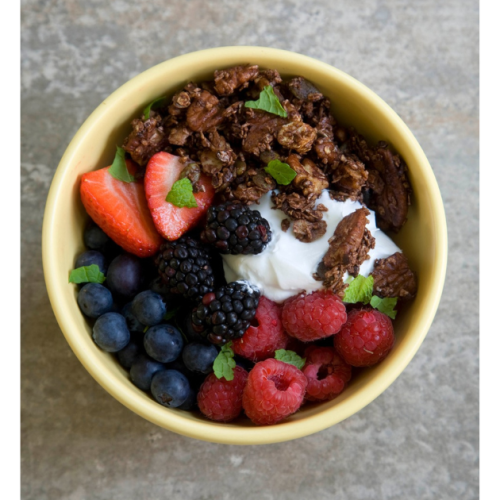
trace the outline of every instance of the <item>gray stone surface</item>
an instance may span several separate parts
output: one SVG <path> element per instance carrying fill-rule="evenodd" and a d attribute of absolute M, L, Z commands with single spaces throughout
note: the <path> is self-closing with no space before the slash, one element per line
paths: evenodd
<path fill-rule="evenodd" d="M 478 497 L 478 8 L 476 0 L 420 0 L 409 2 L 394 0 L 281 1 L 243 0 L 196 1 L 60 0 L 23 0 L 22 7 L 22 491 L 24 500 L 141 499 L 199 500 L 204 499 L 409 499 L 473 499 Z M 139 72 L 170 57 L 203 48 L 230 45 L 261 45 L 293 50 L 328 62 L 361 80 L 386 100 L 407 122 L 428 155 L 441 188 L 449 227 L 449 264 L 445 289 L 438 314 L 425 342 L 407 369 L 383 395 L 356 415 L 326 431 L 293 442 L 259 447 L 231 447 L 194 441 L 160 429 L 130 412 L 106 393 L 84 370 L 65 342 L 51 310 L 44 285 L 41 263 L 41 230 L 44 205 L 51 178 L 64 149 L 84 119 L 108 94 Z"/>

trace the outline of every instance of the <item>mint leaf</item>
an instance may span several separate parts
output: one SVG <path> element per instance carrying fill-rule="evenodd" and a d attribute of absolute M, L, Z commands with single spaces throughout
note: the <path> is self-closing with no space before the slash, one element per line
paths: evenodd
<path fill-rule="evenodd" d="M 293 365 L 301 370 L 305 364 L 306 360 L 298 355 L 294 351 L 282 349 L 278 349 L 280 350 L 275 351 L 275 359 L 279 360 L 286 363 Z"/>
<path fill-rule="evenodd" d="M 397 303 L 398 298 L 381 298 L 377 296 L 373 296 L 370 301 L 370 305 L 374 308 L 385 314 L 391 318 L 391 319 L 395 319 L 397 312 L 394 308 Z"/>
<path fill-rule="evenodd" d="M 367 277 L 367 278 L 359 274 L 355 279 L 351 281 L 348 287 L 345 292 L 343 302 L 348 303 L 356 303 L 361 302 L 364 304 L 368 304 L 372 296 L 373 290 L 373 276 L 371 275 Z"/>
<path fill-rule="evenodd" d="M 135 180 L 134 176 L 129 173 L 126 162 L 125 157 L 125 151 L 122 147 L 118 147 L 112 164 L 109 170 L 110 175 L 112 175 L 116 179 L 128 183 L 132 182 Z"/>
<path fill-rule="evenodd" d="M 274 91 L 272 86 L 269 85 L 264 87 L 259 96 L 259 99 L 255 101 L 249 101 L 245 102 L 245 107 L 267 111 L 267 112 L 278 115 L 282 117 L 287 117 L 287 112 L 282 106 L 279 100 Z"/>
<path fill-rule="evenodd" d="M 144 109 L 143 114 L 146 120 L 150 118 L 150 111 L 159 107 L 165 102 L 167 98 L 165 97 L 159 97 L 153 101 Z"/>
<path fill-rule="evenodd" d="M 194 197 L 193 192 L 193 187 L 189 179 L 184 178 L 175 182 L 172 187 L 166 198 L 166 201 L 171 203 L 176 206 L 180 208 L 186 207 L 191 208 L 195 208 L 198 206 Z"/>
<path fill-rule="evenodd" d="M 166 312 L 163 318 L 164 321 L 167 321 L 171 319 L 176 316 L 177 312 L 179 311 L 179 307 L 178 307 L 176 308 L 175 308 Z"/>
<path fill-rule="evenodd" d="M 223 377 L 228 381 L 232 381 L 234 377 L 234 369 L 236 365 L 234 358 L 234 353 L 231 347 L 232 343 L 233 342 L 229 342 L 222 347 L 218 355 L 214 361 L 213 366 L 214 373 L 218 379 Z"/>
<path fill-rule="evenodd" d="M 106 278 L 104 274 L 99 270 L 99 265 L 93 264 L 89 266 L 83 266 L 75 269 L 70 272 L 69 283 L 73 283 L 77 284 L 84 283 L 103 283 Z"/>
<path fill-rule="evenodd" d="M 289 185 L 293 180 L 297 174 L 287 163 L 284 163 L 279 160 L 275 159 L 275 160 L 270 161 L 264 170 L 272 176 L 276 180 L 278 184 L 285 185 Z"/>

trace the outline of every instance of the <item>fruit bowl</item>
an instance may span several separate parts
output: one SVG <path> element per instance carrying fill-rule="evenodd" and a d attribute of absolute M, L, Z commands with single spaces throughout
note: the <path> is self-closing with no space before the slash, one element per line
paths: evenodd
<path fill-rule="evenodd" d="M 320 61 L 287 51 L 258 47 L 224 47 L 187 54 L 162 63 L 133 78 L 108 97 L 87 119 L 69 145 L 56 171 L 48 196 L 44 218 L 42 245 L 44 273 L 50 300 L 58 322 L 71 348 L 85 367 L 103 388 L 131 410 L 159 426 L 186 436 L 208 441 L 232 444 L 261 444 L 285 441 L 308 435 L 331 426 L 354 414 L 381 394 L 400 374 L 415 354 L 429 329 L 438 306 L 444 282 L 447 257 L 447 235 L 444 209 L 436 179 L 425 155 L 414 136 L 398 115 L 377 95 L 352 77 Z M 198 414 L 164 407 L 132 384 L 126 371 L 119 365 L 114 356 L 99 349 L 92 340 L 91 329 L 78 308 L 75 287 L 68 285 L 68 276 L 77 254 L 84 250 L 83 229 L 88 217 L 80 201 L 79 187 L 82 174 L 111 164 L 117 147 L 130 131 L 130 121 L 141 113 L 145 106 L 160 95 L 171 95 L 190 80 L 199 81 L 212 76 L 214 70 L 246 63 L 257 64 L 264 68 L 275 68 L 284 76 L 302 75 L 312 82 L 322 93 L 331 99 L 333 112 L 338 121 L 355 126 L 369 141 L 385 140 L 399 152 L 408 165 L 410 180 L 414 191 L 407 224 L 393 239 L 404 252 L 418 277 L 419 289 L 416 298 L 399 314 L 395 324 L 396 343 L 390 355 L 381 363 L 356 375 L 345 391 L 332 401 L 307 406 L 278 425 L 258 427 L 243 419 L 227 424 L 210 422 Z"/>

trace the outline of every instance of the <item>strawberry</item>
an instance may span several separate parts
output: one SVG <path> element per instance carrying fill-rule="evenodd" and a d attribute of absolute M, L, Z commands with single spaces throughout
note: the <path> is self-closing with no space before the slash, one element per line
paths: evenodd
<path fill-rule="evenodd" d="M 176 240 L 183 234 L 194 227 L 206 213 L 214 198 L 214 189 L 208 177 L 202 174 L 199 181 L 204 187 L 206 191 L 193 194 L 199 207 L 195 208 L 184 207 L 180 208 L 165 200 L 173 185 L 178 179 L 181 172 L 185 166 L 178 157 L 165 152 L 161 152 L 154 155 L 148 163 L 145 176 L 145 188 L 147 202 L 157 230 L 166 239 L 171 241 Z"/>
<path fill-rule="evenodd" d="M 112 239 L 125 250 L 140 257 L 148 257 L 156 254 L 163 240 L 156 230 L 150 213 L 148 209 L 143 183 L 139 181 L 128 183 L 116 179 L 108 172 L 110 166 L 102 169 L 83 174 L 80 186 L 81 199 L 87 212 L 97 225 Z M 127 167 L 130 173 L 134 173 L 137 167 L 132 161 L 127 160 Z"/>

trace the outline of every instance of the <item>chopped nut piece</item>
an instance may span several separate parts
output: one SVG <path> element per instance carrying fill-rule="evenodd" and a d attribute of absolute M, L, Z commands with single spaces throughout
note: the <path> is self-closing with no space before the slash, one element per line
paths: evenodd
<path fill-rule="evenodd" d="M 237 66 L 224 70 L 218 70 L 214 72 L 215 86 L 215 91 L 222 96 L 227 96 L 233 94 L 237 89 L 240 90 L 247 87 L 249 82 L 254 80 L 259 73 L 258 66 L 254 65 L 255 66 Z"/>
<path fill-rule="evenodd" d="M 415 297 L 417 289 L 417 285 L 416 278 L 409 266 L 407 258 L 400 251 L 384 259 L 376 259 L 374 266 L 374 270 L 372 273 L 374 280 L 374 286 L 373 288 L 374 294 L 380 297 L 396 297 L 405 300 L 411 299 Z"/>
<path fill-rule="evenodd" d="M 271 149 L 271 145 L 276 137 L 281 126 L 285 123 L 284 119 L 275 115 L 263 111 L 246 108 L 245 110 L 247 117 L 246 124 L 243 126 L 248 129 L 246 135 L 243 139 L 242 146 L 244 152 L 252 153 L 258 156 L 264 151 Z"/>
<path fill-rule="evenodd" d="M 298 99 L 304 100 L 315 101 L 321 100 L 323 96 L 314 85 L 307 80 L 300 76 L 298 77 L 292 78 L 288 85 L 291 93 Z"/>
<path fill-rule="evenodd" d="M 280 130 L 277 137 L 278 142 L 285 148 L 295 150 L 300 154 L 304 154 L 311 150 L 313 144 L 317 136 L 316 130 L 306 123 L 300 122 L 290 122 L 290 123 L 283 125 Z"/>
<path fill-rule="evenodd" d="M 327 227 L 326 222 L 322 220 L 317 222 L 311 222 L 304 220 L 298 220 L 294 222 L 293 228 L 293 232 L 296 238 L 303 242 L 311 242 L 315 241 L 321 237 L 326 233 Z"/>
<path fill-rule="evenodd" d="M 321 221 L 324 211 L 328 211 L 325 206 L 320 204 L 315 208 L 315 198 L 311 196 L 307 198 L 300 195 L 294 192 L 289 194 L 285 193 L 273 193 L 271 198 L 275 205 L 274 209 L 280 209 L 287 215 L 293 219 L 298 220 L 306 220 L 312 222 Z"/>
<path fill-rule="evenodd" d="M 259 90 L 262 91 L 265 87 L 269 85 L 274 86 L 282 82 L 281 76 L 278 71 L 273 69 L 267 70 L 260 70 L 259 75 L 255 78 L 255 82 Z"/>
<path fill-rule="evenodd" d="M 133 130 L 130 135 L 126 138 L 123 147 L 126 152 L 130 153 L 133 160 L 141 166 L 145 167 L 152 156 L 166 147 L 168 143 L 167 139 L 160 115 L 151 110 L 150 117 L 148 120 L 134 119 L 132 123 Z"/>
<path fill-rule="evenodd" d="M 365 208 L 361 208 L 343 218 L 337 226 L 333 236 L 329 241 L 329 248 L 323 260 L 326 267 L 329 268 L 340 265 L 347 271 L 355 276 L 359 273 L 359 267 L 368 257 L 369 250 L 375 246 L 375 241 L 366 227 L 368 220 L 369 211 Z"/>
<path fill-rule="evenodd" d="M 221 107 L 219 105 L 219 100 L 216 96 L 205 90 L 203 90 L 199 95 L 194 97 L 193 101 L 187 110 L 187 124 L 193 131 L 204 132 L 217 127 L 223 119 Z"/>
<path fill-rule="evenodd" d="M 371 157 L 371 161 L 366 165 L 369 170 L 368 186 L 372 191 L 368 204 L 377 214 L 377 221 L 380 229 L 385 230 L 399 231 L 406 221 L 410 202 L 410 185 L 406 174 L 407 168 L 405 163 L 398 155 L 394 154 L 387 148 L 387 144 L 380 142 L 378 146 L 374 151 Z"/>
<path fill-rule="evenodd" d="M 282 220 L 281 225 L 281 229 L 285 232 L 287 232 L 291 224 L 291 223 L 290 219 L 286 218 Z"/>
<path fill-rule="evenodd" d="M 193 132 L 183 125 L 179 125 L 179 126 L 172 128 L 168 137 L 168 142 L 173 145 L 182 146 L 186 144 L 187 139 L 191 136 L 192 133 Z"/>
<path fill-rule="evenodd" d="M 354 155 L 347 155 L 341 154 L 338 166 L 336 166 L 332 173 L 331 182 L 333 185 L 334 190 L 338 191 L 339 197 L 335 198 L 343 201 L 347 198 L 350 198 L 354 200 L 360 200 L 362 197 L 362 189 L 366 183 L 368 178 L 368 172 L 365 168 L 364 164 Z"/>
<path fill-rule="evenodd" d="M 316 197 L 320 195 L 323 189 L 328 188 L 328 181 L 324 173 L 319 168 L 315 166 L 313 162 L 306 158 L 301 164 L 299 156 L 295 154 L 290 154 L 288 157 L 287 162 L 297 175 L 293 181 L 293 186 L 301 191 L 304 196 L 312 195 Z"/>

